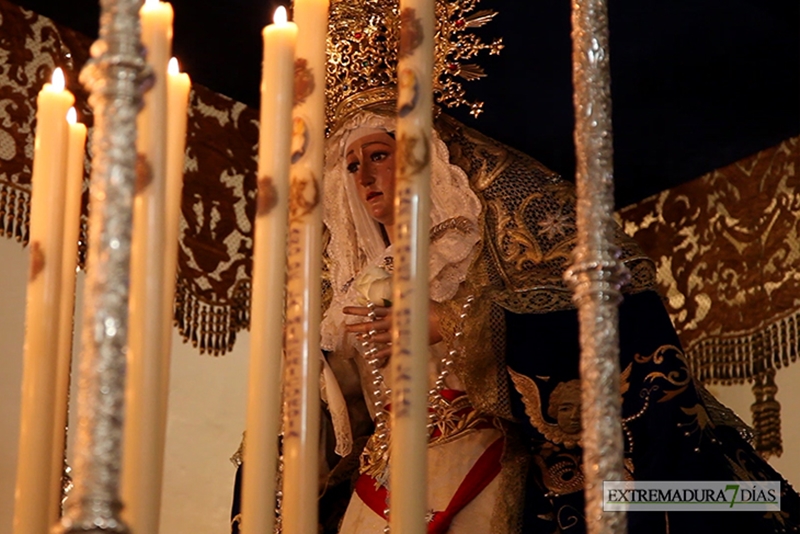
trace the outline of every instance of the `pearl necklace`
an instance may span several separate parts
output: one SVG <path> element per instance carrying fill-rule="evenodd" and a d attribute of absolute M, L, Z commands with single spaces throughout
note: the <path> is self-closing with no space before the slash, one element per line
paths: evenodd
<path fill-rule="evenodd" d="M 371 377 L 373 404 L 375 411 L 375 434 L 381 455 L 388 453 L 388 417 L 382 395 L 385 394 L 387 398 L 391 397 L 392 390 L 387 387 L 380 369 L 380 362 L 376 355 L 378 350 L 372 340 L 377 331 L 372 328 L 366 335 L 361 337 L 360 341 Z M 474 299 L 474 295 L 469 295 L 463 304 L 459 316 L 459 324 L 454 336 L 453 345 L 440 360 L 440 371 L 434 384 L 428 393 L 428 406 L 436 408 L 445 404 L 441 392 L 445 387 L 446 378 L 450 374 L 455 358 L 463 349 L 463 332 L 466 318 Z M 434 408 L 428 415 L 428 431 L 430 435 L 440 416 Z M 371 302 L 367 304 L 369 311 L 367 317 L 372 322 L 376 321 L 375 304 Z M 387 508 L 383 511 L 388 523 L 389 509 L 387 501 Z M 384 533 L 389 534 L 389 524 L 384 529 Z M 388 483 L 388 480 L 380 482 Z"/>

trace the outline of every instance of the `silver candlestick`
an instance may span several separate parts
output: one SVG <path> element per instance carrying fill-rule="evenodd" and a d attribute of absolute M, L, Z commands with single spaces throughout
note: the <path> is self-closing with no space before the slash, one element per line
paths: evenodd
<path fill-rule="evenodd" d="M 132 204 L 137 173 L 136 116 L 142 104 L 142 96 L 151 78 L 145 63 L 140 37 L 139 12 L 142 0 L 102 0 L 101 5 L 100 36 L 91 49 L 92 58 L 81 74 L 81 80 L 91 93 L 89 101 L 94 111 L 93 153 L 90 189 L 88 253 L 85 284 L 81 358 L 79 376 L 77 440 L 74 467 L 74 489 L 67 503 L 65 515 L 56 531 L 61 533 L 130 532 L 119 516 L 121 505 L 119 495 L 128 319 L 129 264 L 131 244 Z"/>
<path fill-rule="evenodd" d="M 573 71 L 575 118 L 576 168 L 578 238 L 573 266 L 565 274 L 573 289 L 579 315 L 581 352 L 580 369 L 582 380 L 583 466 L 585 479 L 586 521 L 589 534 L 622 534 L 628 530 L 624 512 L 603 512 L 603 480 L 623 480 L 623 445 L 621 421 L 619 358 L 618 305 L 621 300 L 620 288 L 627 280 L 627 273 L 613 244 L 613 158 L 607 9 L 605 0 L 572 0 Z"/>

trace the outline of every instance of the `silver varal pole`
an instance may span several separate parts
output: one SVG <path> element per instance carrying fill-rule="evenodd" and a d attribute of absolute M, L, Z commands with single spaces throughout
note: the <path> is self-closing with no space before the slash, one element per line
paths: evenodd
<path fill-rule="evenodd" d="M 607 7 L 605 0 L 572 0 L 573 73 L 575 114 L 577 208 L 578 241 L 575 251 L 575 262 L 566 277 L 573 287 L 579 315 L 581 352 L 580 367 L 582 383 L 583 466 L 586 483 L 585 490 L 587 530 L 591 534 L 622 534 L 628 530 L 625 512 L 603 512 L 603 481 L 623 480 L 623 442 L 621 425 L 619 358 L 618 307 L 621 297 L 620 289 L 628 277 L 613 244 L 613 161 Z"/>
<path fill-rule="evenodd" d="M 131 243 L 132 204 L 136 174 L 136 116 L 142 103 L 143 83 L 149 75 L 142 53 L 138 13 L 142 0 L 103 0 L 101 4 L 100 37 L 91 47 L 92 58 L 81 74 L 81 80 L 91 93 L 89 101 L 94 111 L 93 155 L 90 188 L 88 253 L 85 284 L 81 358 L 79 376 L 77 440 L 74 467 L 74 489 L 67 501 L 66 513 L 56 531 L 61 533 L 130 532 L 120 519 L 119 490 L 124 409 L 125 355 L 127 345 L 129 264 Z"/>

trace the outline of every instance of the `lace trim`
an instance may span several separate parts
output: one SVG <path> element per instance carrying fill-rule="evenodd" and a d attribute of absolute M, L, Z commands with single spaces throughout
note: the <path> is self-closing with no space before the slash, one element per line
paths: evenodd
<path fill-rule="evenodd" d="M 444 234 L 448 230 L 457 230 L 464 234 L 467 234 L 476 230 L 474 223 L 465 217 L 457 217 L 451 218 L 431 228 L 430 233 L 430 239 L 431 243 L 438 241 Z"/>

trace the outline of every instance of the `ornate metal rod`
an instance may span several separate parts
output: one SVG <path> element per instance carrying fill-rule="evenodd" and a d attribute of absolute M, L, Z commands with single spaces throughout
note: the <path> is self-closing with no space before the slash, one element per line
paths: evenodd
<path fill-rule="evenodd" d="M 575 251 L 575 262 L 565 275 L 573 288 L 579 313 L 581 353 L 580 368 L 582 380 L 583 466 L 586 482 L 585 491 L 587 528 L 590 534 L 620 534 L 628 531 L 624 512 L 603 512 L 603 480 L 623 480 L 623 443 L 621 425 L 619 362 L 618 305 L 621 299 L 620 287 L 626 282 L 627 274 L 613 245 L 613 160 L 609 56 L 608 51 L 608 20 L 605 0 L 572 0 L 573 71 L 577 168 L 576 182 L 578 195 L 577 208 L 578 241 Z"/>
<path fill-rule="evenodd" d="M 124 404 L 125 354 L 127 345 L 129 268 L 133 193 L 136 176 L 136 117 L 142 102 L 144 83 L 150 79 L 142 53 L 138 13 L 142 0 L 103 0 L 101 4 L 100 37 L 92 46 L 92 59 L 81 74 L 81 80 L 91 92 L 89 103 L 93 106 L 95 125 L 93 136 L 94 155 L 92 161 L 88 256 L 85 288 L 81 359 L 79 378 L 77 440 L 74 470 L 74 492 L 68 500 L 66 513 L 58 529 L 61 533 L 129 532 L 119 517 L 120 508 L 119 487 Z"/>

